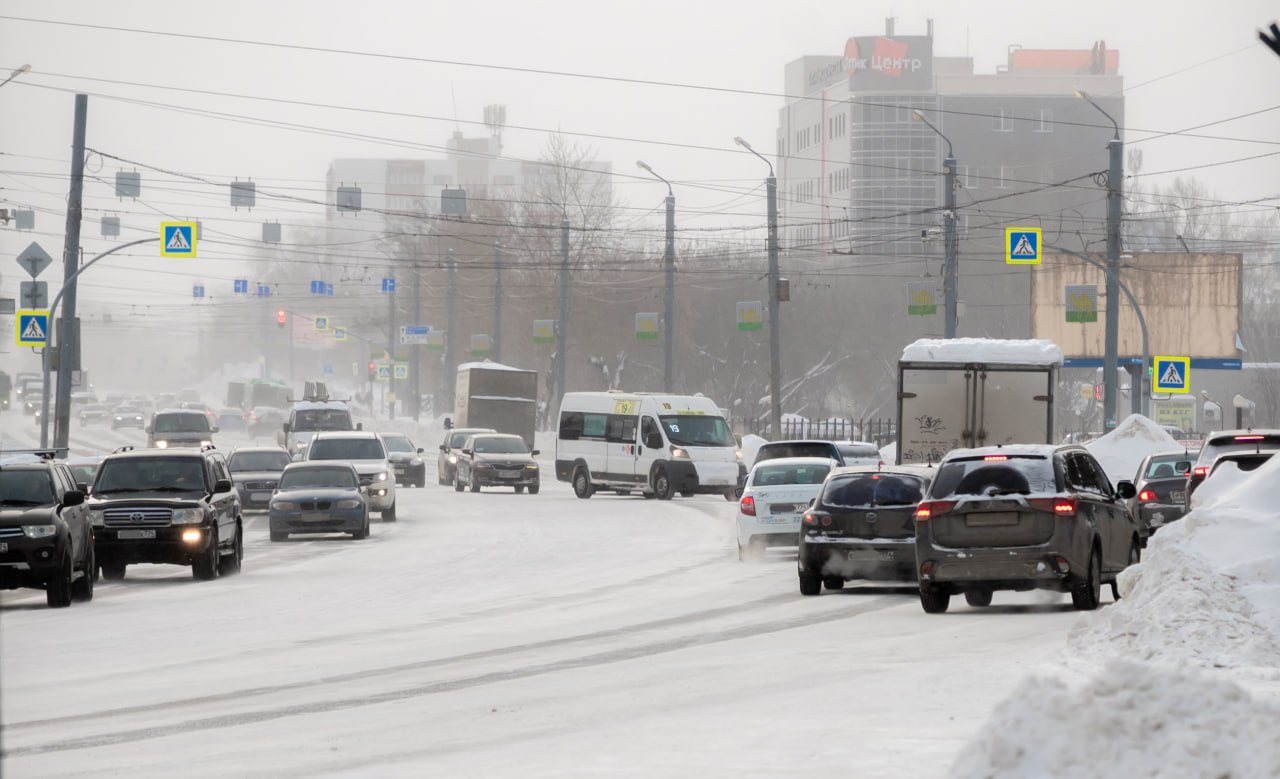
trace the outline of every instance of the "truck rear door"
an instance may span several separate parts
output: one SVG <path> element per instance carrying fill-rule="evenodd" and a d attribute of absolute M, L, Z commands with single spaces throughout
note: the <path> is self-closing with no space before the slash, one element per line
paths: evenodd
<path fill-rule="evenodd" d="M 977 391 L 979 396 L 975 421 L 975 446 L 1003 445 L 1017 443 L 1053 443 L 1049 440 L 1051 420 L 1052 389 L 1049 385 L 1051 372 L 1044 370 L 1005 370 L 984 368 L 977 375 Z"/>

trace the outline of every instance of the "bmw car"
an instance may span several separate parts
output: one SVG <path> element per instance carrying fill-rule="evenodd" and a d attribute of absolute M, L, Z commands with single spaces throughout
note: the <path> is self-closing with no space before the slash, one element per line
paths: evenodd
<path fill-rule="evenodd" d="M 349 533 L 356 541 L 369 536 L 369 507 L 360 485 L 360 477 L 351 463 L 330 461 L 294 462 L 285 468 L 269 505 L 269 529 L 271 541 L 285 541 L 290 534 Z"/>

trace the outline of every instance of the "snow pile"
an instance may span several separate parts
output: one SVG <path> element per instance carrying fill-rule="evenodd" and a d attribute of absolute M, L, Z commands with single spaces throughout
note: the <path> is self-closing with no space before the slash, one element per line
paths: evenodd
<path fill-rule="evenodd" d="M 879 450 L 881 459 L 887 463 L 893 463 L 896 461 L 897 453 L 897 440 L 886 445 Z"/>
<path fill-rule="evenodd" d="M 519 371 L 524 372 L 526 370 L 487 360 L 484 361 L 475 361 L 461 364 L 456 368 L 459 372 L 472 369 L 482 369 L 512 371 Z"/>
<path fill-rule="evenodd" d="M 1098 676 L 1077 687 L 1053 676 L 1026 679 L 981 728 L 980 735 L 961 752 L 950 775 L 986 779 L 1050 777 L 1057 779 L 1094 779 L 1099 776 L 1132 777 L 1270 777 L 1280 773 L 1280 705 L 1255 698 L 1232 681 L 1203 675 L 1117 660 L 1110 662 Z"/>
<path fill-rule="evenodd" d="M 1183 447 L 1163 429 L 1149 418 L 1136 414 L 1125 419 L 1111 432 L 1085 445 L 1102 466 L 1113 485 L 1122 480 L 1133 480 L 1141 461 L 1148 455 L 1163 452 L 1182 451 Z"/>
<path fill-rule="evenodd" d="M 1060 365 L 1063 360 L 1062 350 L 1050 340 L 1017 340 L 974 338 L 955 338 L 951 339 L 920 339 L 905 347 L 901 359 L 905 362 L 973 363 L 1031 365 Z"/>
<path fill-rule="evenodd" d="M 747 434 L 742 437 L 740 448 L 743 463 L 753 463 L 758 450 L 763 444 L 767 443 L 766 439 L 753 434 Z"/>

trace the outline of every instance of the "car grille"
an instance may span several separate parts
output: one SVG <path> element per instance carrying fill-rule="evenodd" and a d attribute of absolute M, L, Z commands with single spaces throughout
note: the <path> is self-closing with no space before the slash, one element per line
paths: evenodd
<path fill-rule="evenodd" d="M 329 510 L 332 506 L 332 501 L 304 501 L 299 504 L 301 510 L 306 511 L 322 511 Z"/>
<path fill-rule="evenodd" d="M 359 477 L 359 484 L 362 486 L 368 486 L 374 483 L 375 477 L 373 474 L 360 474 Z"/>
<path fill-rule="evenodd" d="M 24 532 L 21 527 L 4 527 L 0 529 L 0 539 L 16 538 L 24 536 Z"/>
<path fill-rule="evenodd" d="M 167 508 L 140 507 L 136 508 L 123 507 L 107 509 L 103 512 L 104 525 L 109 528 L 144 528 L 167 527 L 171 525 L 172 511 Z"/>

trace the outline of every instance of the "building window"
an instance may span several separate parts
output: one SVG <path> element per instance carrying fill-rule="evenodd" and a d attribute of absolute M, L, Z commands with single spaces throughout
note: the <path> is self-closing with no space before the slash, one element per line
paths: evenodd
<path fill-rule="evenodd" d="M 998 108 L 993 115 L 993 130 L 999 132 L 1013 132 L 1013 119 L 1004 108 Z"/>
<path fill-rule="evenodd" d="M 981 176 L 979 166 L 966 165 L 962 165 L 958 172 L 960 176 L 963 187 L 967 189 L 978 189 Z"/>
<path fill-rule="evenodd" d="M 1039 111 L 1037 126 L 1034 128 L 1034 132 L 1049 133 L 1053 131 L 1053 113 L 1052 109 L 1047 109 L 1041 108 Z"/>
<path fill-rule="evenodd" d="M 999 189 L 1007 189 L 1012 176 L 1012 166 L 1001 165 L 999 168 L 999 174 L 996 182 L 995 187 Z"/>

